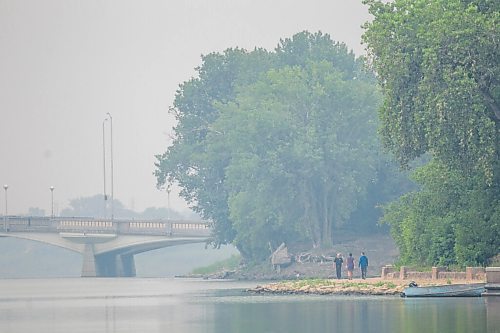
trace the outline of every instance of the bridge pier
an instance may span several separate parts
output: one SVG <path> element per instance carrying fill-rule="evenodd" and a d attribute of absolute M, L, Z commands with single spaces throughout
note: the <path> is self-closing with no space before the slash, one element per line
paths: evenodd
<path fill-rule="evenodd" d="M 87 243 L 84 245 L 83 260 L 81 277 L 97 277 L 98 272 L 96 264 L 96 260 L 94 252 L 94 244 L 92 243 Z"/>
<path fill-rule="evenodd" d="M 133 254 L 108 253 L 96 256 L 96 265 L 97 277 L 135 277 L 136 275 L 135 263 Z"/>
<path fill-rule="evenodd" d="M 89 243 L 85 245 L 83 256 L 82 272 L 80 276 L 85 277 L 135 277 L 136 273 L 134 255 L 132 254 L 127 254 L 111 253 L 100 255 L 95 255 L 94 248 L 94 244 Z"/>
<path fill-rule="evenodd" d="M 117 268 L 119 268 L 118 272 L 119 276 L 130 277 L 134 277 L 136 276 L 136 272 L 134 255 L 132 254 L 121 254 L 116 257 L 117 261 Z"/>

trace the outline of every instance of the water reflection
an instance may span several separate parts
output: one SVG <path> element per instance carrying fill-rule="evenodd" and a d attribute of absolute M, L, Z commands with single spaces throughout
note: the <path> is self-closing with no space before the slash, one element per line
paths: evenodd
<path fill-rule="evenodd" d="M 442 299 L 403 299 L 395 297 L 301 296 L 272 296 L 250 295 L 241 291 L 245 283 L 190 281 L 166 279 L 93 279 L 87 280 L 75 279 L 63 280 L 42 280 L 0 281 L 0 332 L 13 333 L 24 332 L 111 332 L 115 333 L 132 332 L 180 332 L 184 333 L 239 332 L 243 333 L 274 332 L 300 333 L 309 332 L 454 332 L 500 332 L 499 314 L 499 300 L 480 298 Z"/>
<path fill-rule="evenodd" d="M 500 296 L 490 296 L 485 298 L 487 317 L 487 326 L 488 332 L 492 332 L 499 333 L 500 331 Z"/>
<path fill-rule="evenodd" d="M 294 300 L 290 302 L 280 302 L 276 303 L 271 300 L 267 303 L 256 303 L 248 302 L 233 306 L 229 304 L 217 307 L 213 332 L 233 332 L 237 326 L 237 332 L 371 332 L 451 332 L 486 332 L 486 313 L 483 299 L 478 298 L 455 300 L 424 299 L 414 300 L 389 298 L 385 299 L 361 298 L 347 298 L 333 297 L 326 300 Z"/>

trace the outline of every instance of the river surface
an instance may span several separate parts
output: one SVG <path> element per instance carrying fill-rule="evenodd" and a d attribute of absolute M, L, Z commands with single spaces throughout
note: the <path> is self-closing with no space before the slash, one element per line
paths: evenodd
<path fill-rule="evenodd" d="M 156 332 L 195 333 L 202 332 L 245 333 L 364 332 L 413 332 L 417 333 L 500 332 L 500 315 L 498 304 L 493 307 L 486 298 L 406 299 L 397 297 L 345 296 L 328 296 L 254 295 L 244 291 L 248 288 L 256 286 L 257 282 L 213 281 L 192 279 L 154 278 L 91 279 L 74 278 L 70 279 L 0 279 L 0 333 L 36 333 L 125 332 L 143 333 Z"/>

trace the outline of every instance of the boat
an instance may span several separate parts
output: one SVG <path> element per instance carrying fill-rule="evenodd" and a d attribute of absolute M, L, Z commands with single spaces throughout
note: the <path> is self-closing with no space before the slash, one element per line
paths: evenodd
<path fill-rule="evenodd" d="M 420 287 L 413 283 L 412 282 L 413 286 L 406 287 L 400 296 L 405 297 L 480 297 L 482 293 L 486 291 L 485 287 L 486 283 L 464 284 L 452 284 L 446 285 L 430 286 Z"/>

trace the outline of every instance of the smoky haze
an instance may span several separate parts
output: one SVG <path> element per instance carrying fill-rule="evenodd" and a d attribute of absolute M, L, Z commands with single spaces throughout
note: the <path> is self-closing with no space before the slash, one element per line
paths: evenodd
<path fill-rule="evenodd" d="M 139 211 L 151 206 L 162 207 L 167 206 L 167 193 L 156 189 L 156 180 L 153 175 L 155 154 L 163 153 L 169 144 L 175 120 L 168 112 L 179 84 L 193 76 L 201 55 L 231 47 L 273 49 L 281 39 L 304 30 L 328 32 L 334 40 L 344 42 L 358 54 L 363 51 L 360 42 L 361 26 L 369 17 L 366 8 L 357 0 L 266 1 L 262 0 L 124 1 L 0 0 L 0 183 L 8 185 L 8 214 L 27 214 L 29 207 L 39 207 L 49 214 L 51 209 L 50 186 L 54 186 L 54 202 L 56 213 L 66 207 L 71 199 L 103 193 L 103 140 L 102 125 L 108 111 L 113 118 L 114 196 L 129 208 Z M 183 210 L 188 206 L 173 192 L 170 199 L 172 209 Z M 109 195 L 110 148 L 107 140 L 107 186 Z M 107 136 L 110 129 L 108 120 L 106 124 Z"/>

